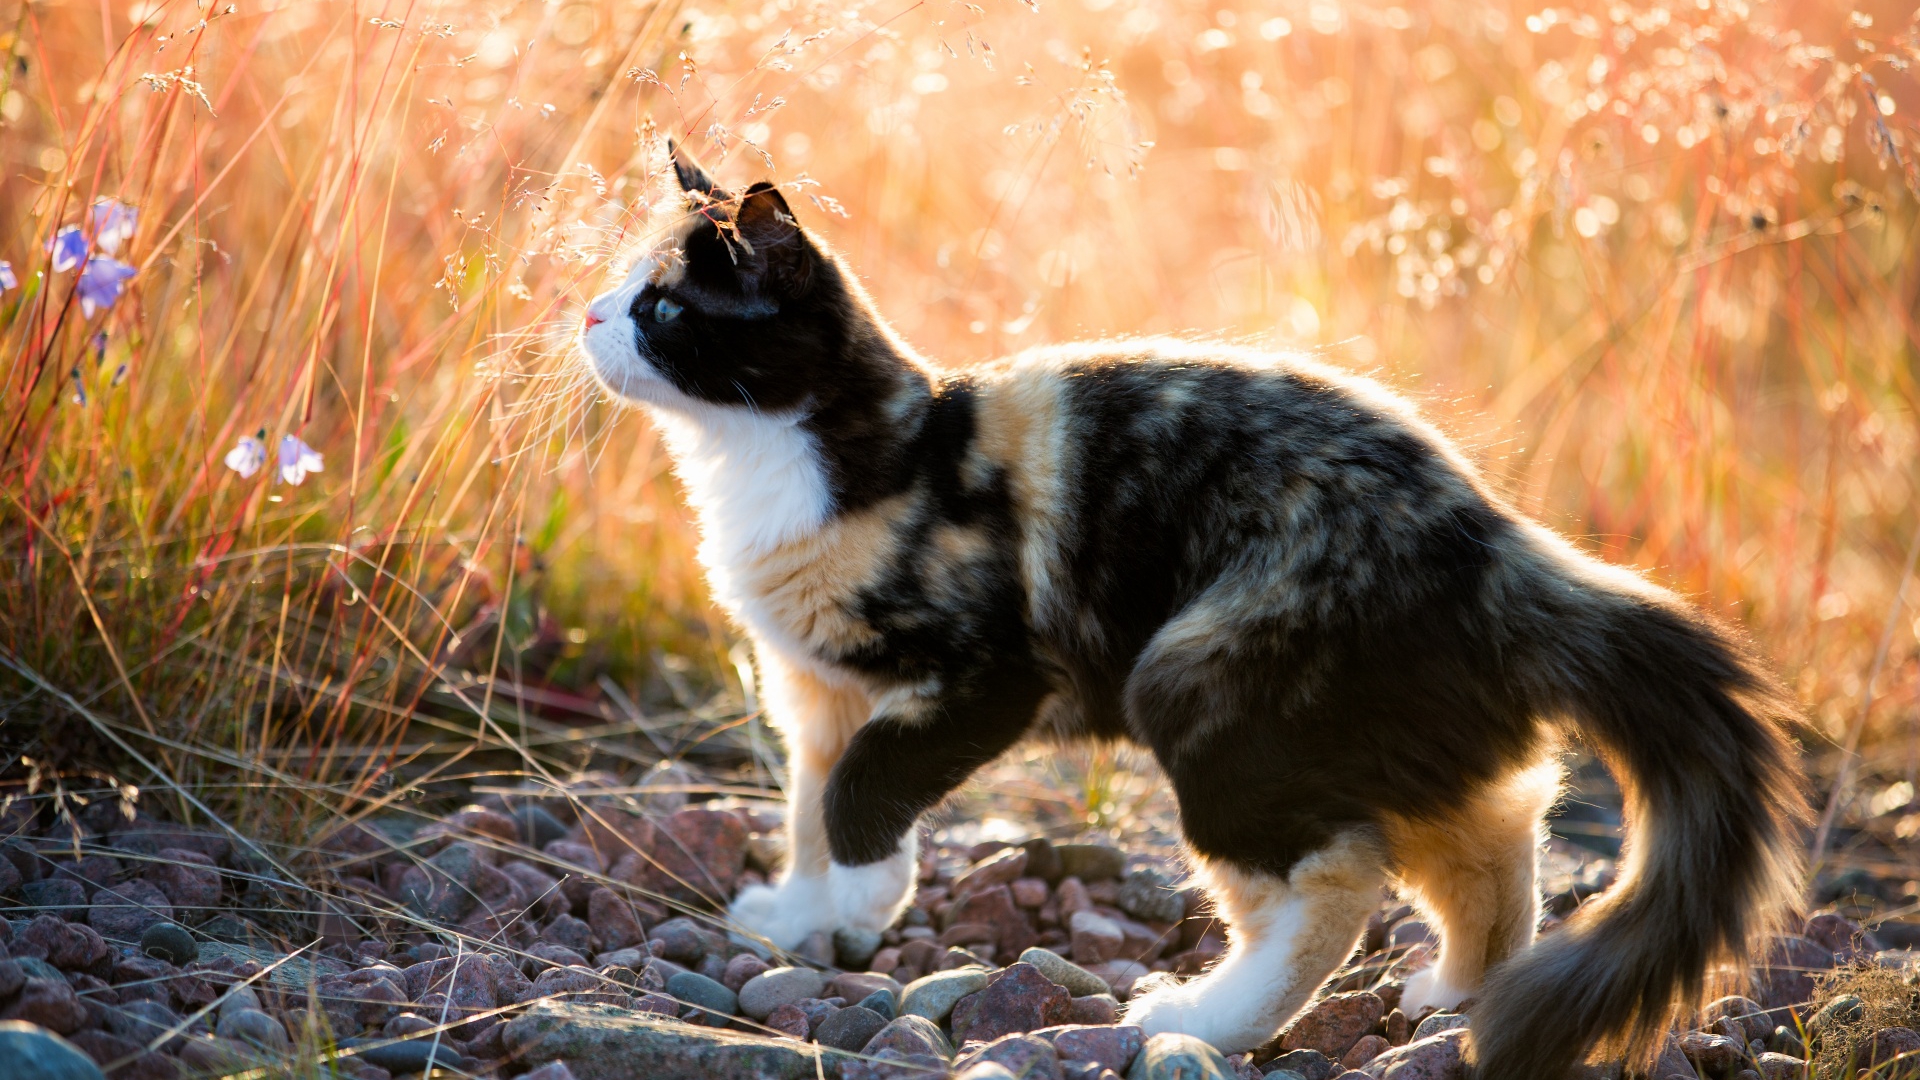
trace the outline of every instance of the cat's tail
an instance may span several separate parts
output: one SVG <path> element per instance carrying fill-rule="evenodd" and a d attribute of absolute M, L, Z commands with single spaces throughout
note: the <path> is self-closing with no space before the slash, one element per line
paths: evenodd
<path fill-rule="evenodd" d="M 1791 908 L 1800 882 L 1797 825 L 1806 809 L 1784 726 L 1796 712 L 1788 695 L 1731 635 L 1677 599 L 1562 548 L 1551 552 L 1512 596 L 1519 669 L 1540 714 L 1564 717 L 1602 754 L 1623 787 L 1630 833 L 1616 885 L 1554 932 L 1491 973 L 1472 1013 L 1478 1080 L 1560 1080 L 1596 1042 L 1643 1061 L 1653 1052 L 1678 1006 L 1699 1001 L 1712 967 L 1744 961 L 1755 941 Z"/>

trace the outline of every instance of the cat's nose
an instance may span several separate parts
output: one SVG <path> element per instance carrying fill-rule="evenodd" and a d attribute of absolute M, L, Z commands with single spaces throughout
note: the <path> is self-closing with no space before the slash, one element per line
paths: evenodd
<path fill-rule="evenodd" d="M 583 329 L 590 329 L 604 322 L 604 318 L 589 310 L 585 315 Z"/>

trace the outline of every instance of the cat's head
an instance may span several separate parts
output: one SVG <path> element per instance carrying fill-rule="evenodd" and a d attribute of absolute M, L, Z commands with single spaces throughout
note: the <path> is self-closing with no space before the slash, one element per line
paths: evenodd
<path fill-rule="evenodd" d="M 675 147 L 674 167 L 687 212 L 635 260 L 623 283 L 591 300 L 579 339 L 600 382 L 615 396 L 630 401 L 681 410 L 728 407 L 784 414 L 804 409 L 823 387 L 834 385 L 836 366 L 843 363 L 849 321 L 858 310 L 834 261 L 802 228 L 778 188 L 760 181 L 737 195 L 721 188 L 696 161 Z"/>

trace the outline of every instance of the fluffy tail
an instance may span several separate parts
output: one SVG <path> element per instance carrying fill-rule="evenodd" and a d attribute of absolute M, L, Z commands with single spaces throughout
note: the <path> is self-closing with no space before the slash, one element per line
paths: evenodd
<path fill-rule="evenodd" d="M 1582 573 L 1570 580 L 1560 571 L 1556 587 L 1518 604 L 1531 628 L 1526 667 L 1541 712 L 1565 716 L 1601 753 L 1624 788 L 1631 835 L 1616 886 L 1554 933 L 1491 973 L 1475 1007 L 1474 1040 L 1479 1080 L 1560 1080 L 1597 1042 L 1641 1060 L 1651 1053 L 1678 1006 L 1699 1001 L 1712 966 L 1743 961 L 1756 938 L 1791 905 L 1800 882 L 1796 823 L 1806 809 L 1783 727 L 1794 711 L 1788 696 L 1730 635 L 1677 600 L 1625 579 Z"/>

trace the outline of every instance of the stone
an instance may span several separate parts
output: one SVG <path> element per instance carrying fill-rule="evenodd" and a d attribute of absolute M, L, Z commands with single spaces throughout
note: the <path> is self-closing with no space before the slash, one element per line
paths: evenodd
<path fill-rule="evenodd" d="M 923 1016 L 937 1023 L 943 1023 L 948 1020 L 956 1003 L 963 998 L 983 990 L 987 986 L 988 974 L 984 968 L 971 967 L 933 973 L 908 984 L 903 991 L 900 1014 Z"/>
<path fill-rule="evenodd" d="M 1124 931 L 1115 921 L 1088 909 L 1074 912 L 1067 922 L 1070 935 L 1070 955 L 1074 961 L 1084 964 L 1104 963 L 1116 959 L 1125 941 Z"/>
<path fill-rule="evenodd" d="M 841 997 L 851 1002 L 857 1002 L 877 991 L 886 991 L 898 1003 L 905 989 L 896 979 L 874 972 L 845 972 L 832 977 L 821 997 Z"/>
<path fill-rule="evenodd" d="M 1051 891 L 1046 881 L 1038 877 L 1021 877 L 1009 883 L 1010 890 L 1017 905 L 1027 910 L 1035 910 L 1043 907 L 1051 896 Z"/>
<path fill-rule="evenodd" d="M 1875 1032 L 1857 1051 L 1857 1057 L 1863 1064 L 1880 1069 L 1886 1074 L 1906 1077 L 1920 1073 L 1920 1049 L 1920 1033 L 1908 1027 L 1890 1027 Z M 1901 1059 L 1899 1064 L 1888 1068 L 1895 1059 Z"/>
<path fill-rule="evenodd" d="M 1146 1039 L 1143 1029 L 1133 1025 L 1104 1026 L 1068 1025 L 1037 1030 L 1034 1034 L 1052 1043 L 1061 1058 L 1095 1062 L 1118 1073 L 1125 1073 L 1144 1045 Z"/>
<path fill-rule="evenodd" d="M 569 914 L 559 914 L 552 918 L 540 932 L 540 936 L 545 942 L 562 946 L 584 956 L 593 954 L 593 934 L 590 924 Z"/>
<path fill-rule="evenodd" d="M 707 953 L 712 943 L 696 922 L 686 917 L 677 917 L 660 923 L 647 933 L 648 943 L 658 942 L 660 947 L 657 955 L 680 964 L 691 965 L 697 964 Z"/>
<path fill-rule="evenodd" d="M 145 878 L 160 890 L 176 908 L 211 908 L 219 903 L 222 891 L 222 878 L 211 859 L 199 852 L 176 848 L 163 849 L 145 872 Z"/>
<path fill-rule="evenodd" d="M 603 886 L 595 888 L 589 893 L 587 922 L 602 951 L 611 951 L 646 942 L 646 933 L 632 906 L 612 890 Z"/>
<path fill-rule="evenodd" d="M 1384 1036 L 1391 1045 L 1403 1045 L 1411 1040 L 1412 1026 L 1407 1015 L 1397 1007 L 1390 1007 L 1383 1023 Z"/>
<path fill-rule="evenodd" d="M 1340 1063 L 1346 1070 L 1360 1070 L 1366 1064 L 1389 1048 L 1392 1044 L 1383 1036 L 1375 1034 L 1367 1034 L 1358 1039 L 1342 1058 Z"/>
<path fill-rule="evenodd" d="M 103 1030 L 91 1029 L 75 1033 L 70 1040 L 77 1048 L 98 1063 L 120 1063 L 113 1071 L 114 1080 L 174 1080 L 179 1074 L 180 1064 L 167 1056 L 148 1051 L 138 1042 L 111 1034 Z"/>
<path fill-rule="evenodd" d="M 1121 1014 L 1118 1000 L 1110 992 L 1073 998 L 1070 1002 L 1066 1023 L 1078 1025 L 1106 1025 L 1115 1023 Z"/>
<path fill-rule="evenodd" d="M 738 996 L 738 1007 L 742 1015 L 762 1021 L 777 1007 L 805 999 L 822 997 L 830 979 L 826 974 L 809 968 L 782 967 L 765 971 L 743 984 Z"/>
<path fill-rule="evenodd" d="M 162 921 L 155 923 L 144 930 L 139 938 L 139 948 L 144 955 L 160 959 L 176 966 L 184 966 L 195 961 L 199 954 L 199 944 L 189 931 L 175 923 Z"/>
<path fill-rule="evenodd" d="M 1117 906 L 1129 915 L 1147 922 L 1177 923 L 1185 917 L 1185 899 L 1172 878 L 1163 871 L 1153 868 L 1140 868 L 1126 874 L 1120 889 Z"/>
<path fill-rule="evenodd" d="M 948 925 L 978 923 L 993 927 L 996 956 L 1012 957 L 1037 943 L 1038 936 L 1025 915 L 1014 903 L 1010 889 L 1005 885 L 994 885 L 976 891 L 956 902 L 947 916 Z"/>
<path fill-rule="evenodd" d="M 1049 886 L 1057 884 L 1064 872 L 1058 852 L 1053 844 L 1044 837 L 1036 837 L 1022 844 L 1028 855 L 1026 871 L 1028 875 L 1045 881 Z"/>
<path fill-rule="evenodd" d="M 992 946 L 996 940 L 997 933 L 994 927 L 985 923 L 975 922 L 960 922 L 951 924 L 943 930 L 937 939 L 938 943 L 945 946 Z"/>
<path fill-rule="evenodd" d="M 1044 1039 L 1028 1034 L 1009 1034 L 968 1052 L 956 1064 L 963 1072 L 975 1062 L 988 1061 L 1001 1065 L 1018 1080 L 1060 1080 L 1061 1074 L 1059 1059 L 1053 1046 Z"/>
<path fill-rule="evenodd" d="M 963 1012 L 957 1003 L 953 1013 L 952 1026 L 956 1041 L 980 1040 L 989 1042 L 1008 1034 L 1027 1032 L 1059 1024 L 1065 1020 L 1071 995 L 1063 988 L 1050 981 L 1032 964 L 1018 962 L 989 977 L 986 985 Z"/>
<path fill-rule="evenodd" d="M 291 1049 L 291 1041 L 283 1025 L 271 1016 L 261 1010 L 248 1008 L 230 1011 L 223 1010 L 214 1033 L 222 1038 L 244 1042 L 274 1053 L 281 1053 Z"/>
<path fill-rule="evenodd" d="M 33 1080 L 105 1080 L 101 1069 L 72 1043 L 51 1031 L 28 1022 L 0 1021 L 0 1061 L 6 1062 L 6 1075 Z"/>
<path fill-rule="evenodd" d="M 1091 844 L 1062 844 L 1052 846 L 1058 858 L 1061 875 L 1075 877 L 1085 882 L 1120 878 L 1125 865 L 1125 854 L 1118 849 L 1107 845 Z"/>
<path fill-rule="evenodd" d="M 745 866 L 747 829 L 738 816 L 730 812 L 696 808 L 678 810 L 657 823 L 653 844 L 646 850 L 651 860 L 641 860 L 629 879 L 635 886 L 677 902 L 716 908 L 724 906 Z"/>
<path fill-rule="evenodd" d="M 1314 1049 L 1334 1060 L 1340 1060 L 1364 1034 L 1368 1034 L 1384 1013 L 1384 1002 L 1372 992 L 1360 991 L 1333 995 L 1315 1004 L 1282 1035 L 1281 1046 L 1283 1050 Z"/>
<path fill-rule="evenodd" d="M 354 1049 L 354 1059 L 382 1068 L 395 1075 L 424 1072 L 431 1064 L 461 1070 L 468 1060 L 443 1039 L 437 1043 L 431 1036 L 399 1042 L 389 1042 L 384 1039 L 348 1039 L 341 1042 L 342 1049 Z"/>
<path fill-rule="evenodd" d="M 916 1015 L 903 1015 L 892 1020 L 869 1040 L 861 1052 L 871 1056 L 885 1050 L 895 1050 L 905 1055 L 930 1054 L 945 1060 L 953 1056 L 954 1048 L 938 1024 L 925 1017 Z"/>
<path fill-rule="evenodd" d="M 707 1080 L 723 1076 L 732 1080 L 801 1080 L 819 1075 L 821 1051 L 786 1038 L 759 1036 L 712 1028 L 691 1026 L 673 1020 L 602 1006 L 581 1006 L 541 1002 L 507 1023 L 502 1039 L 510 1058 L 533 1066 L 564 1059 L 579 1080 L 630 1080 L 636 1076 L 657 1080 Z M 828 1075 L 837 1067 L 831 1060 L 823 1064 Z"/>
<path fill-rule="evenodd" d="M 856 1006 L 870 1010 L 890 1021 L 896 1018 L 898 1013 L 897 999 L 893 993 L 884 989 L 879 989 L 857 1002 Z"/>
<path fill-rule="evenodd" d="M 27 979 L 27 975 L 20 961 L 9 958 L 0 961 L 0 1001 L 9 998 L 19 991 Z"/>
<path fill-rule="evenodd" d="M 547 919 L 566 910 L 570 903 L 557 878 L 524 860 L 511 860 L 501 864 L 499 871 L 519 885 L 523 896 L 527 898 L 530 910 L 538 918 Z"/>
<path fill-rule="evenodd" d="M 1808 1063 L 1800 1058 L 1773 1052 L 1764 1052 L 1755 1059 L 1756 1070 L 1764 1080 L 1805 1080 L 1808 1074 Z"/>
<path fill-rule="evenodd" d="M 522 1075 L 521 1080 L 578 1080 L 565 1061 L 561 1060 L 554 1060 Z"/>
<path fill-rule="evenodd" d="M 1062 1080 L 1121 1080 L 1121 1074 L 1096 1063 L 1072 1061 L 1061 1061 Z"/>
<path fill-rule="evenodd" d="M 28 908 L 52 912 L 59 916 L 76 919 L 84 919 L 86 914 L 87 894 L 85 887 L 80 882 L 69 879 L 45 879 L 24 883 L 19 890 L 24 906 Z"/>
<path fill-rule="evenodd" d="M 1736 1040 L 1743 1046 L 1754 1040 L 1766 1040 L 1775 1025 L 1772 1018 L 1761 1005 L 1746 997 L 1735 995 L 1720 998 L 1710 1003 L 1702 1010 L 1703 1028 Z"/>
<path fill-rule="evenodd" d="M 822 966 L 832 965 L 834 959 L 834 950 L 831 937 L 826 931 L 815 931 L 804 939 L 793 951 L 800 958 Z"/>
<path fill-rule="evenodd" d="M 862 928 L 842 927 L 834 931 L 832 938 L 836 961 L 841 965 L 850 969 L 864 969 L 882 945 L 882 931 Z"/>
<path fill-rule="evenodd" d="M 771 1011 L 760 1023 L 777 1032 L 802 1041 L 808 1040 L 811 1033 L 811 1024 L 805 1011 L 795 1004 L 782 1004 Z"/>
<path fill-rule="evenodd" d="M 1696 1032 L 1681 1036 L 1678 1041 L 1682 1053 L 1704 1076 L 1730 1076 L 1745 1059 L 1744 1045 L 1726 1036 Z"/>
<path fill-rule="evenodd" d="M 1303 1080 L 1329 1080 L 1343 1070 L 1341 1066 L 1316 1050 L 1302 1049 L 1284 1053 L 1261 1067 L 1268 1076 L 1283 1072 L 1295 1074 Z"/>
<path fill-rule="evenodd" d="M 954 1075 L 954 1080 L 1019 1080 L 1006 1067 L 996 1062 L 983 1060 L 974 1063 L 960 1072 Z"/>
<path fill-rule="evenodd" d="M 0 1011 L 0 1021 L 26 1021 L 62 1035 L 77 1031 L 87 1022 L 87 1010 L 67 980 L 29 977 L 23 984 L 17 997 Z"/>
<path fill-rule="evenodd" d="M 158 923 L 171 920 L 173 915 L 172 906 L 166 895 L 150 882 L 137 879 L 101 888 L 96 893 L 87 918 L 89 925 L 104 937 L 120 941 L 136 942 L 146 929 Z"/>
<path fill-rule="evenodd" d="M 1051 981 L 1067 989 L 1073 997 L 1109 994 L 1109 988 L 1104 980 L 1050 950 L 1034 947 L 1023 951 L 1019 956 L 1019 961 L 1033 965 Z"/>
<path fill-rule="evenodd" d="M 955 879 L 950 887 L 952 896 L 961 897 L 981 889 L 997 885 L 1008 884 L 1025 874 L 1029 855 L 1024 848 L 1006 848 L 981 860 Z"/>
<path fill-rule="evenodd" d="M 1105 981 L 1114 995 L 1123 1000 L 1130 996 L 1136 982 L 1147 975 L 1150 969 L 1143 964 L 1133 961 L 1116 959 L 1102 964 L 1090 965 L 1087 969 Z"/>
<path fill-rule="evenodd" d="M 1409 1042 L 1417 1042 L 1445 1031 L 1469 1028 L 1471 1019 L 1468 1015 L 1447 1012 L 1438 1012 L 1428 1016 L 1416 1026 L 1410 1038 Z"/>
<path fill-rule="evenodd" d="M 681 1002 L 705 1010 L 693 1019 L 718 1027 L 738 1009 L 738 996 L 720 982 L 695 972 L 682 972 L 669 979 L 666 985 L 667 994 Z"/>
<path fill-rule="evenodd" d="M 883 1050 L 876 1054 L 844 1063 L 841 1068 L 840 1080 L 942 1080 L 951 1075 L 945 1060 L 933 1054 L 907 1054 L 894 1050 Z"/>
<path fill-rule="evenodd" d="M 1466 1053 L 1467 1029 L 1452 1029 L 1426 1039 L 1390 1049 L 1369 1061 L 1361 1072 L 1372 1080 L 1466 1080 L 1468 1074 Z"/>
<path fill-rule="evenodd" d="M 1148 1038 L 1126 1074 L 1127 1080 L 1232 1080 L 1233 1074 L 1222 1055 L 1206 1043 L 1192 1036 L 1175 1033 L 1161 1033 Z"/>
<path fill-rule="evenodd" d="M 752 952 L 742 952 L 729 960 L 720 980 L 722 984 L 738 993 L 751 979 L 771 969 L 771 965 Z"/>
<path fill-rule="evenodd" d="M 860 1006 L 841 1009 L 825 1020 L 813 1033 L 813 1039 L 821 1045 L 856 1054 L 888 1024 L 887 1018 Z"/>
<path fill-rule="evenodd" d="M 1813 999 L 1816 993 L 1815 976 L 1834 967 L 1834 953 L 1810 939 L 1794 935 L 1781 935 L 1774 938 L 1762 961 L 1754 970 L 1755 999 L 1769 1009 L 1785 1008 Z"/>

